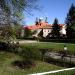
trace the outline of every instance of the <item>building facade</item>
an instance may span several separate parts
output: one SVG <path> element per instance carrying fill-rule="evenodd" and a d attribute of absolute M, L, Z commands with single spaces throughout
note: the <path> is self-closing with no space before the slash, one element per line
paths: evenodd
<path fill-rule="evenodd" d="M 52 36 L 50 34 L 52 30 L 52 24 L 49 24 L 46 20 L 44 21 L 40 19 L 37 21 L 36 21 L 34 25 L 29 26 L 25 26 L 22 28 L 27 29 L 28 29 L 32 31 L 35 31 L 36 29 L 36 33 L 31 36 L 36 37 L 38 37 L 40 33 L 42 33 L 41 36 L 45 38 L 49 35 L 50 38 Z M 59 24 L 61 28 L 60 33 L 61 37 L 63 35 L 66 35 L 66 25 L 64 24 Z"/>

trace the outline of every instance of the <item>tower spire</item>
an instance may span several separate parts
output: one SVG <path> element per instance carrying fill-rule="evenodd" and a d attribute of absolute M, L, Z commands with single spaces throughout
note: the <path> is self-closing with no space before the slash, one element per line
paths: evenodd
<path fill-rule="evenodd" d="M 47 16 L 45 19 L 45 22 L 47 22 Z"/>

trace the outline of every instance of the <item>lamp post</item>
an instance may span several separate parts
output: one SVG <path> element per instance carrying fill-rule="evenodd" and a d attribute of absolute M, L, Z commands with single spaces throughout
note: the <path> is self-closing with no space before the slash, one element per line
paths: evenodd
<path fill-rule="evenodd" d="M 64 56 L 67 56 L 67 49 L 68 51 L 66 44 L 64 46 Z"/>
<path fill-rule="evenodd" d="M 68 49 L 66 45 L 64 45 L 64 51 L 65 55 L 63 56 L 67 56 L 67 51 Z M 70 60 L 70 64 L 71 62 L 71 55 L 69 56 Z"/>
<path fill-rule="evenodd" d="M 67 46 L 65 44 L 62 52 L 62 56 L 61 56 L 63 60 L 64 56 L 68 53 L 66 53 L 67 49 Z"/>
<path fill-rule="evenodd" d="M 68 56 L 67 55 L 67 47 L 65 43 L 64 47 L 62 57 L 63 64 L 65 67 L 65 61 L 66 61 L 64 57 Z M 64 61 L 63 62 L 63 60 L 64 60 Z"/>
<path fill-rule="evenodd" d="M 68 46 L 64 45 L 64 51 L 67 51 L 67 47 Z"/>

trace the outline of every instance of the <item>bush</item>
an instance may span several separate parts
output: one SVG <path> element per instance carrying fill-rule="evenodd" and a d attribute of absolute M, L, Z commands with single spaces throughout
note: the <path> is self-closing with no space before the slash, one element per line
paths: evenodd
<path fill-rule="evenodd" d="M 29 59 L 32 60 L 30 59 L 35 60 L 40 60 L 41 58 L 41 52 L 37 49 L 35 48 L 37 47 L 29 47 L 21 46 L 22 50 L 19 54 L 25 59 Z"/>
<path fill-rule="evenodd" d="M 0 42 L 0 50 L 7 50 L 9 46 L 10 45 L 5 42 Z"/>
<path fill-rule="evenodd" d="M 17 44 L 13 43 L 1 42 L 0 43 L 0 50 L 9 52 L 18 53 L 19 49 L 19 44 L 17 47 Z"/>
<path fill-rule="evenodd" d="M 29 68 L 30 68 L 36 65 L 34 61 L 35 60 L 41 60 L 41 52 L 37 49 L 35 48 L 37 47 L 28 47 L 30 46 L 26 47 L 23 45 L 22 46 L 18 46 L 20 47 L 16 50 L 17 51 L 17 55 L 18 53 L 22 58 L 22 60 L 18 60 L 13 62 L 12 64 L 15 66 L 17 66 L 22 69 Z M 19 49 L 20 48 L 20 51 Z"/>

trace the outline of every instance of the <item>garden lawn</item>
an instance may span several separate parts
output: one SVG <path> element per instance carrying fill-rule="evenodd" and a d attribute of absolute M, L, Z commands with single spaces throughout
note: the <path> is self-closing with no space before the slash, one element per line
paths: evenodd
<path fill-rule="evenodd" d="M 48 71 L 61 69 L 64 67 L 61 67 L 47 63 L 39 61 L 35 61 L 36 65 L 36 66 L 31 67 L 33 68 L 27 69 L 21 69 L 17 67 L 12 65 L 12 62 L 16 60 L 20 60 L 23 59 L 19 56 L 13 53 L 5 52 L 0 52 L 0 75 L 25 75 L 39 72 L 43 72 L 46 71 L 44 72 Z"/>
<path fill-rule="evenodd" d="M 41 42 L 37 43 L 32 43 L 20 44 L 23 46 L 31 48 L 34 47 L 36 49 L 46 49 L 59 50 L 63 50 L 64 48 L 65 43 L 60 43 L 48 42 Z M 75 52 L 75 44 L 67 43 L 66 44 L 66 45 L 69 51 Z"/>
<path fill-rule="evenodd" d="M 75 70 L 69 70 L 69 71 L 57 72 L 59 73 L 47 74 L 48 75 L 75 75 Z"/>

